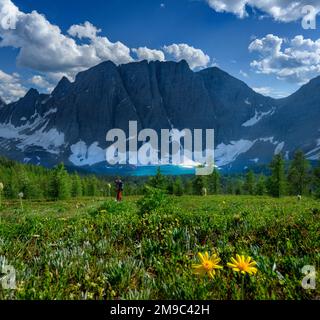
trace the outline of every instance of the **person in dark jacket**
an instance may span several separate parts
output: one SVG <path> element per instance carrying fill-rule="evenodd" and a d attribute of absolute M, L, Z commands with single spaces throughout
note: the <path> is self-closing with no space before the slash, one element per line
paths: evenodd
<path fill-rule="evenodd" d="M 121 202 L 122 200 L 123 184 L 122 180 L 118 177 L 115 182 L 116 188 L 116 200 L 117 202 Z"/>

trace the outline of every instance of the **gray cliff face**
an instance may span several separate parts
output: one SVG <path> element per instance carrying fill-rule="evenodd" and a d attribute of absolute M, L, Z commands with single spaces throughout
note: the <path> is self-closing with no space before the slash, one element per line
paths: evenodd
<path fill-rule="evenodd" d="M 217 120 L 215 124 L 216 133 L 219 142 L 227 143 L 231 140 L 237 137 L 248 138 L 252 138 L 252 133 L 245 127 L 241 125 L 247 121 L 247 120 L 253 118 L 256 113 L 262 113 L 267 112 L 276 106 L 276 102 L 273 98 L 268 98 L 257 93 L 250 88 L 243 82 L 231 76 L 218 68 L 214 67 L 200 71 L 199 74 L 203 77 L 205 86 L 210 96 L 213 105 L 216 106 L 215 111 L 215 117 Z"/>
<path fill-rule="evenodd" d="M 210 68 L 194 73 L 185 61 L 175 62 L 151 62 L 143 61 L 117 66 L 113 62 L 107 61 L 77 75 L 75 81 L 71 82 L 63 77 L 51 95 L 40 94 L 33 88 L 25 96 L 16 102 L 7 105 L 0 100 L 0 149 L 2 154 L 21 161 L 51 166 L 61 161 L 71 166 L 94 165 L 103 161 L 102 155 L 107 145 L 105 139 L 107 131 L 113 128 L 120 128 L 128 134 L 128 122 L 134 120 L 138 122 L 138 129 L 151 128 L 157 130 L 175 128 L 179 129 L 214 128 L 217 164 L 225 169 L 240 170 L 253 164 L 263 164 L 270 160 L 274 153 L 281 152 L 290 157 L 296 148 L 301 148 L 314 160 L 320 153 L 320 126 L 318 122 L 320 115 L 320 98 L 318 94 L 320 87 L 320 78 L 316 78 L 286 99 L 277 100 L 258 94 L 241 81 L 217 68 Z"/>
<path fill-rule="evenodd" d="M 51 109 L 57 109 L 57 111 L 50 120 L 48 126 L 55 127 L 60 131 L 64 133 L 69 144 L 73 144 L 80 140 L 90 144 L 96 141 L 103 143 L 108 129 L 115 128 L 124 128 L 128 126 L 128 119 L 134 120 L 138 120 L 135 107 L 131 101 L 125 88 L 118 69 L 112 62 L 106 62 L 85 72 L 78 74 L 74 83 L 60 82 L 57 87 L 57 95 L 54 90 L 51 99 L 47 102 Z"/>
<path fill-rule="evenodd" d="M 279 100 L 279 108 L 267 124 L 272 130 L 276 132 L 278 136 L 285 144 L 288 150 L 299 149 L 305 152 L 310 159 L 318 161 L 320 154 L 320 77 L 317 77 L 302 87 L 296 92 L 287 98 Z"/>
<path fill-rule="evenodd" d="M 32 117 L 36 113 L 42 113 L 45 107 L 43 103 L 47 97 L 47 95 L 41 94 L 35 89 L 30 89 L 25 96 L 16 102 L 6 105 L 1 109 L 0 116 L 0 123 L 4 123 L 9 122 L 17 126 L 21 125 Z"/>

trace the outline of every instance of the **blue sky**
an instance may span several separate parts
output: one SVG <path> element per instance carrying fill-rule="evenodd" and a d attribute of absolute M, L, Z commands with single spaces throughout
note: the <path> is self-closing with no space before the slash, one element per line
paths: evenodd
<path fill-rule="evenodd" d="M 243 7 L 228 5 L 228 1 L 220 0 L 93 0 L 89 1 L 73 0 L 64 1 L 60 0 L 0 0 L 0 21 L 8 11 L 16 24 L 12 29 L 0 29 L 1 44 L 0 51 L 0 96 L 8 101 L 18 99 L 29 87 L 35 87 L 43 92 L 48 92 L 53 88 L 61 76 L 66 75 L 71 78 L 78 72 L 104 60 L 110 59 L 119 64 L 141 59 L 146 56 L 150 59 L 178 60 L 184 57 L 195 71 L 215 65 L 244 81 L 259 92 L 276 97 L 285 96 L 295 91 L 303 83 L 320 74 L 320 29 L 320 21 L 317 29 L 306 30 L 302 28 L 301 20 L 304 16 L 301 12 L 301 7 L 314 1 L 293 1 L 301 6 L 289 8 L 292 1 L 282 0 L 260 1 L 261 5 L 255 0 L 239 0 L 248 6 Z M 145 48 L 140 57 L 132 49 Z M 88 30 L 94 30 L 92 36 L 86 36 Z M 84 26 L 85 21 L 91 23 Z M 59 26 L 59 31 L 53 26 Z"/>

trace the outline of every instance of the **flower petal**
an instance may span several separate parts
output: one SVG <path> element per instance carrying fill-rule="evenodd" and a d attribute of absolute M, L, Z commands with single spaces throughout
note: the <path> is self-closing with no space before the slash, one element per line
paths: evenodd
<path fill-rule="evenodd" d="M 203 257 L 202 252 L 201 254 L 199 251 L 198 256 L 200 260 L 202 264 L 205 260 L 204 255 Z"/>

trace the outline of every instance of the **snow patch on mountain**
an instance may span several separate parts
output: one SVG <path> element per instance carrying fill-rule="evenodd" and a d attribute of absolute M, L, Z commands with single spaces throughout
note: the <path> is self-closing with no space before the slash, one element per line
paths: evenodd
<path fill-rule="evenodd" d="M 268 142 L 274 145 L 276 145 L 275 152 L 279 153 L 283 150 L 285 143 L 281 142 L 275 141 L 274 137 L 262 137 L 264 138 L 259 138 L 252 141 L 243 139 L 236 141 L 232 141 L 227 145 L 223 143 L 219 144 L 216 148 L 215 153 L 215 162 L 219 167 L 227 165 L 235 161 L 238 157 L 240 155 L 247 152 L 253 147 L 256 142 Z M 259 159 L 257 158 L 255 159 L 251 159 L 252 162 L 258 163 Z"/>
<path fill-rule="evenodd" d="M 57 113 L 57 108 L 53 108 L 49 110 L 44 114 L 43 118 L 45 118 L 49 115 L 56 113 Z"/>
<path fill-rule="evenodd" d="M 18 138 L 23 137 L 22 141 L 16 146 L 23 151 L 31 146 L 35 146 L 40 147 L 53 154 L 60 154 L 60 147 L 64 145 L 65 141 L 64 134 L 60 132 L 55 128 L 50 129 L 49 131 L 45 131 L 46 124 L 40 129 L 36 131 L 30 135 L 23 135 Z"/>
<path fill-rule="evenodd" d="M 256 124 L 265 117 L 269 115 L 273 115 L 274 111 L 275 113 L 275 108 L 272 108 L 272 109 L 266 112 L 263 112 L 255 110 L 255 115 L 251 118 L 242 124 L 243 127 L 248 127 L 252 126 Z"/>
<path fill-rule="evenodd" d="M 310 160 L 315 160 L 315 161 L 320 159 L 320 137 L 318 140 L 317 138 L 316 144 L 316 148 L 313 149 L 307 153 L 306 154 L 307 158 Z"/>
<path fill-rule="evenodd" d="M 0 137 L 9 140 L 13 140 L 18 143 L 17 146 L 20 150 L 25 151 L 27 147 L 34 146 L 40 147 L 50 153 L 55 154 L 60 154 L 60 147 L 65 144 L 65 140 L 64 133 L 60 132 L 55 128 L 52 128 L 46 132 L 46 128 L 49 121 L 46 117 L 51 114 L 56 112 L 56 109 L 51 109 L 42 116 L 36 113 L 30 118 L 34 120 L 32 122 L 28 121 L 23 125 L 19 126 L 15 126 L 10 122 L 4 124 L 0 124 Z"/>
<path fill-rule="evenodd" d="M 265 142 L 269 142 L 274 144 L 274 137 L 262 137 L 264 138 L 260 138 L 259 141 Z"/>
<path fill-rule="evenodd" d="M 283 150 L 285 143 L 286 142 L 282 142 L 278 144 L 277 145 L 275 149 L 274 154 L 276 155 L 280 153 L 281 153 L 282 149 Z"/>
<path fill-rule="evenodd" d="M 215 159 L 216 163 L 219 167 L 222 166 L 226 165 L 234 161 L 241 154 L 245 153 L 252 148 L 256 141 L 252 141 L 242 139 L 238 141 L 232 141 L 227 145 L 223 143 L 219 144 L 216 148 L 215 153 Z"/>

